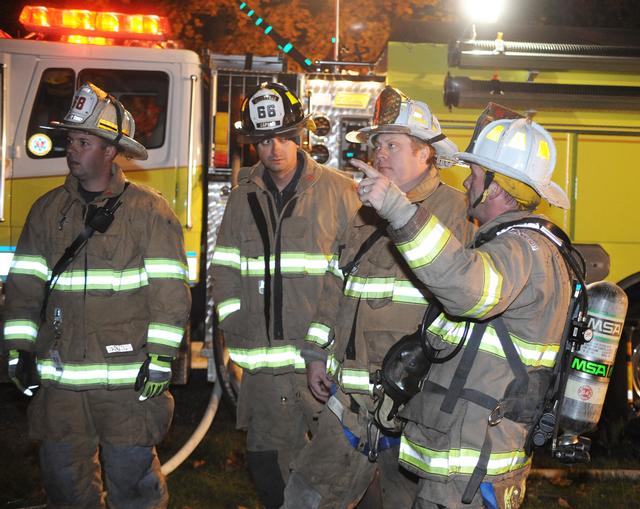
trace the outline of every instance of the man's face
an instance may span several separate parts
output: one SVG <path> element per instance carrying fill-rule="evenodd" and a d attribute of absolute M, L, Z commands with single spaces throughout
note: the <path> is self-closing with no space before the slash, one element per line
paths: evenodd
<path fill-rule="evenodd" d="M 374 142 L 374 167 L 399 187 L 402 191 L 406 192 L 413 188 L 420 181 L 428 167 L 428 162 L 431 151 L 430 147 L 425 145 L 415 152 L 412 146 L 411 139 L 407 134 L 384 133 L 376 136 Z"/>
<path fill-rule="evenodd" d="M 483 224 L 487 218 L 485 216 L 486 202 L 481 203 L 473 209 L 472 206 L 474 202 L 484 193 L 485 170 L 480 166 L 471 162 L 470 166 L 471 172 L 468 177 L 464 180 L 463 184 L 467 191 L 468 205 L 468 215 L 473 219 L 477 219 Z"/>
<path fill-rule="evenodd" d="M 67 137 L 67 163 L 71 174 L 75 177 L 82 183 L 94 181 L 102 177 L 105 173 L 111 171 L 111 164 L 113 157 L 109 155 L 108 146 L 100 137 L 79 131 L 69 131 Z"/>
<path fill-rule="evenodd" d="M 295 170 L 297 166 L 297 145 L 293 140 L 277 137 L 273 137 L 261 141 L 256 144 L 257 153 L 260 160 L 270 173 L 283 175 Z"/>

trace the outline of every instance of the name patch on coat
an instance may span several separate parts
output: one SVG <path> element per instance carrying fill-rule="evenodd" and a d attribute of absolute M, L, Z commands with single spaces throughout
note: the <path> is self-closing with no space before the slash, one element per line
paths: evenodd
<path fill-rule="evenodd" d="M 112 354 L 110 353 L 132 352 L 134 347 L 130 344 L 121 344 L 119 345 L 108 345 L 104 348 L 106 348 L 107 353 Z"/>

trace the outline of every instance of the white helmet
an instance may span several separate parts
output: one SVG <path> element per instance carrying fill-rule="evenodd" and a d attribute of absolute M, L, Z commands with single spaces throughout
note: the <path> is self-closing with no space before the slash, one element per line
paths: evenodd
<path fill-rule="evenodd" d="M 527 184 L 552 205 L 565 209 L 570 207 L 568 197 L 558 185 L 551 181 L 556 161 L 556 149 L 550 134 L 538 124 L 528 119 L 504 119 L 491 122 L 480 133 L 471 153 L 461 152 L 456 154 L 457 158 L 468 163 L 474 163 Z"/>
<path fill-rule="evenodd" d="M 426 103 L 410 99 L 399 90 L 387 85 L 379 95 L 376 102 L 372 125 L 359 130 L 347 133 L 346 138 L 351 143 L 371 143 L 376 135 L 384 133 L 399 133 L 413 136 L 426 142 L 434 148 L 437 158 L 437 167 L 449 167 L 454 165 L 453 156 L 458 150 L 457 146 L 442 133 L 438 120 L 431 112 Z"/>

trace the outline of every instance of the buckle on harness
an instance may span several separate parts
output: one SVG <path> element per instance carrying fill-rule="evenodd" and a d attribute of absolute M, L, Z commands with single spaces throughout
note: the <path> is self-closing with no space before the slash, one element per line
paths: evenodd
<path fill-rule="evenodd" d="M 488 419 L 488 423 L 490 426 L 494 426 L 498 424 L 503 420 L 504 414 L 504 413 L 500 404 L 498 404 L 492 411 Z"/>

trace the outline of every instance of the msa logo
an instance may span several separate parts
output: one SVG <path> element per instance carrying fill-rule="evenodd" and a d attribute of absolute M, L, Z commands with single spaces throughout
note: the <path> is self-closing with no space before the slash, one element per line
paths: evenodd
<path fill-rule="evenodd" d="M 611 377 L 613 366 L 593 361 L 588 361 L 579 357 L 573 357 L 571 364 L 571 369 L 591 375 L 600 377 L 609 378 Z"/>
<path fill-rule="evenodd" d="M 593 332 L 615 337 L 620 337 L 622 330 L 623 323 L 594 317 L 589 314 L 589 326 Z"/>

